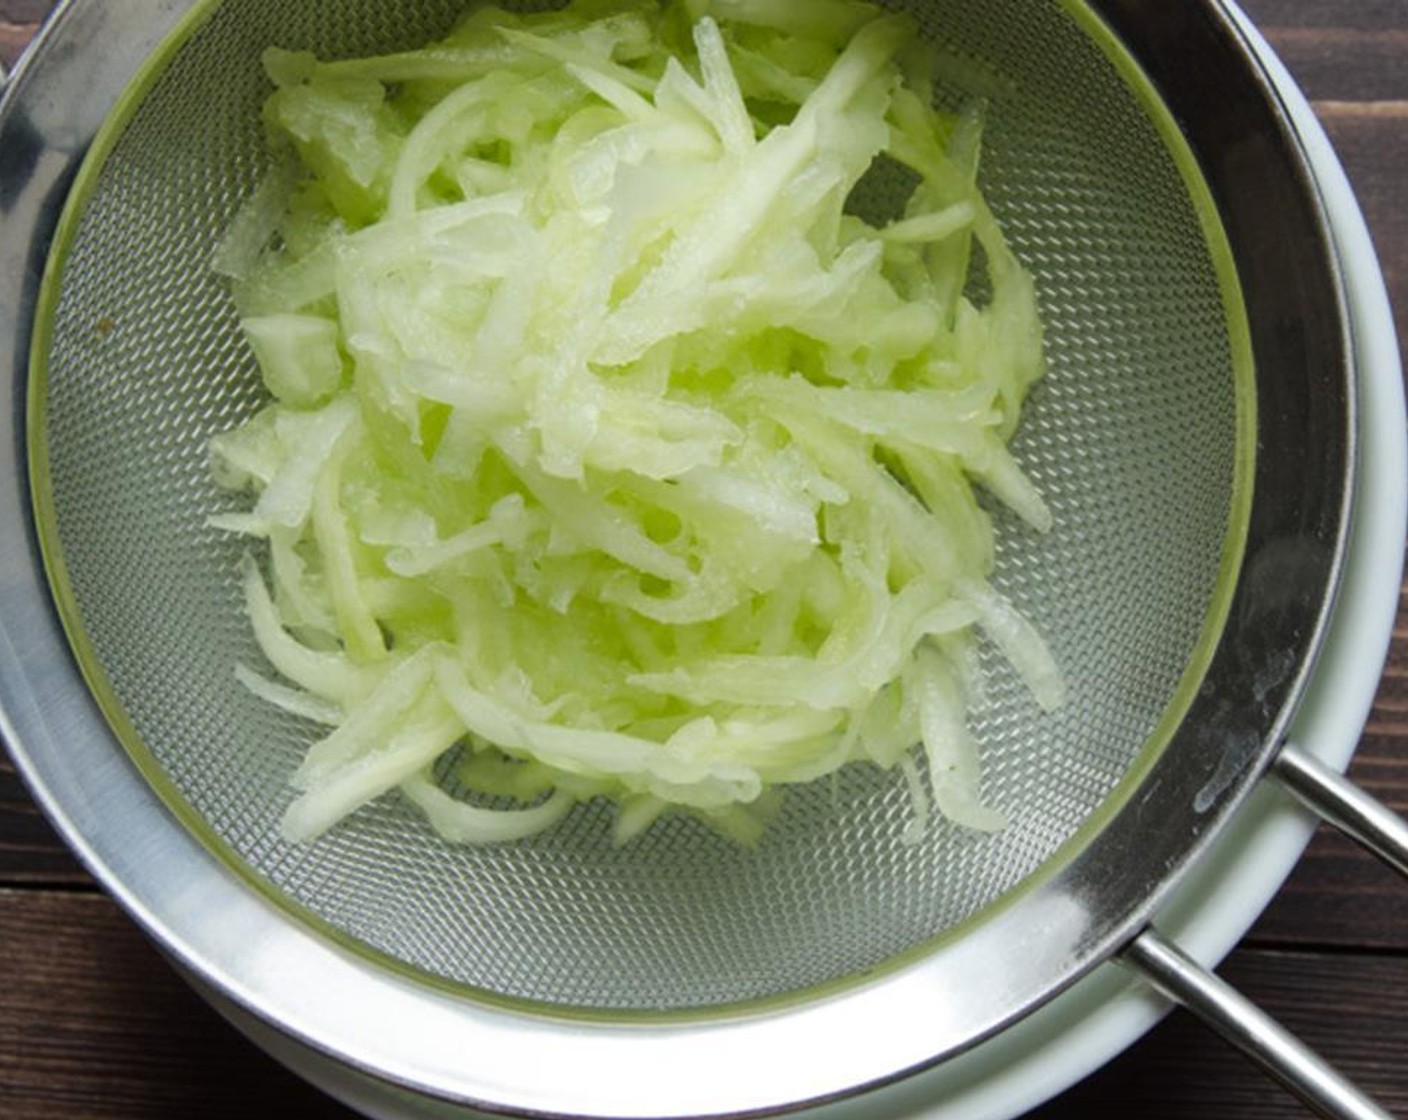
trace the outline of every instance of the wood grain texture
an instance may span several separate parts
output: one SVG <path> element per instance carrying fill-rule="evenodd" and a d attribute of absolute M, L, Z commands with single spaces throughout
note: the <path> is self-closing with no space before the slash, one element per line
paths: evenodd
<path fill-rule="evenodd" d="M 91 880 L 53 830 L 36 805 L 7 757 L 0 754 L 0 885 L 24 884 L 36 887 L 51 886 L 92 886 Z"/>
<path fill-rule="evenodd" d="M 1393 307 L 1401 348 L 1408 337 L 1408 210 L 1404 206 L 1404 185 L 1408 180 L 1408 98 L 1401 102 L 1316 102 L 1318 113 L 1355 188 L 1378 253 Z M 1403 710 L 1404 633 L 1400 624 L 1392 661 L 1398 673 L 1397 718 L 1391 725 L 1397 728 L 1397 743 L 1408 742 L 1408 719 Z M 1408 50 L 1401 57 L 1401 65 L 1408 70 Z M 1399 619 L 1406 617 L 1400 602 Z"/>
<path fill-rule="evenodd" d="M 1267 28 L 1267 37 L 1279 54 L 1295 71 L 1308 95 L 1317 100 L 1391 101 L 1408 97 L 1408 76 L 1398 64 L 1408 53 L 1408 33 L 1400 28 L 1379 29 L 1347 28 Z"/>
<path fill-rule="evenodd" d="M 1402 0 L 1242 0 L 1241 7 L 1261 29 L 1273 31 L 1284 28 L 1307 29 L 1334 33 L 1345 29 L 1376 31 L 1401 29 L 1406 25 Z"/>
<path fill-rule="evenodd" d="M 0 1014 L 0 1116 L 22 1120 L 241 1118 L 254 1116 L 343 1117 L 352 1116 L 265 1057 L 213 1012 L 178 976 L 131 922 L 106 897 L 90 892 L 0 892 L 0 976 L 5 977 Z"/>
<path fill-rule="evenodd" d="M 12 768 L 0 758 L 0 1117 L 4 1120 L 153 1120 L 288 1115 L 317 1120 L 349 1120 L 353 1114 L 298 1081 L 245 1040 L 192 993 L 116 906 L 101 894 L 44 821 Z M 1300 865 L 1222 972 L 1395 1111 L 1408 1117 L 1408 890 L 1351 844 L 1322 829 Z M 1402 342 L 1408 338 L 1408 0 L 1244 0 L 1244 4 L 1311 97 L 1354 183 L 1382 260 Z M 1175 1012 L 1163 1026 L 1091 1079 L 1033 1113 L 1027 1120 L 1072 1120 L 1129 1114 L 1156 1120 L 1283 1120 L 1307 1113 L 1182 1012 Z M 1400 602 L 1394 645 L 1351 775 L 1399 811 L 1408 812 L 1408 599 Z M 0 61 L 12 63 L 50 6 L 49 0 L 0 0 Z"/>
<path fill-rule="evenodd" d="M 54 6 L 54 0 L 0 0 L 0 22 L 36 25 L 43 20 Z"/>
<path fill-rule="evenodd" d="M 1248 944 L 1346 949 L 1389 950 L 1408 955 L 1408 887 L 1355 845 L 1329 828 L 1323 826 L 1293 873 L 1249 935 Z M 1349 775 L 1367 791 L 1400 813 L 1408 816 L 1408 622 L 1408 596 L 1402 595 L 1392 647 L 1372 710 Z M 1380 228 L 1396 227 L 1387 243 L 1397 245 L 1398 261 L 1408 263 L 1408 228 L 1395 213 Z M 1408 291 L 1403 291 L 1400 271 L 1398 313 L 1408 306 Z M 1386 180 L 1381 185 L 1385 207 L 1391 186 Z M 1408 140 L 1408 124 L 1402 126 L 1403 139 Z M 1408 964 L 1404 964 L 1403 979 L 1408 982 Z"/>
<path fill-rule="evenodd" d="M 1408 98 L 1408 30 L 1405 26 L 1403 1 L 1344 0 L 1332 4 L 1308 0 L 1251 0 L 1243 5 L 1312 100 L 1384 101 Z"/>
<path fill-rule="evenodd" d="M 1402 1071 L 1405 1052 L 1403 991 L 1404 963 L 1400 958 L 1240 950 L 1233 953 L 1220 972 L 1237 987 L 1275 1015 L 1395 1115 L 1408 1115 L 1408 1088 Z M 1140 1043 L 1090 1079 L 1028 1116 L 1028 1120 L 1084 1120 L 1106 1116 L 1136 1117 L 1140 1120 L 1304 1120 L 1309 1114 L 1302 1104 L 1252 1070 L 1244 1059 L 1186 1013 L 1179 1010 Z"/>

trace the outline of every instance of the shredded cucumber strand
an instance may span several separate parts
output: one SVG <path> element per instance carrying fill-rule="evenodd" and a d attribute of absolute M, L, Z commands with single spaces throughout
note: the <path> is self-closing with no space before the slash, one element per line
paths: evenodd
<path fill-rule="evenodd" d="M 935 815 L 981 831 L 1001 823 L 981 797 L 979 755 L 966 715 L 987 694 L 975 644 L 980 634 L 1003 654 L 1043 707 L 1059 705 L 1065 688 L 1046 643 L 991 583 L 994 526 L 973 492 L 982 486 L 1039 532 L 1055 519 L 1006 444 L 1044 364 L 1036 292 L 977 187 L 986 105 L 980 98 L 955 117 L 933 110 L 929 68 L 912 61 L 913 24 L 858 0 L 673 0 L 664 6 L 579 0 L 556 12 L 524 16 L 478 8 L 439 44 L 383 58 L 327 62 L 270 50 L 268 126 L 296 154 L 266 179 L 218 252 L 272 403 L 211 445 L 212 472 L 224 488 L 251 494 L 252 511 L 223 510 L 209 524 L 268 542 L 272 592 L 250 559 L 240 574 L 254 637 L 280 682 L 241 666 L 236 675 L 256 695 L 295 717 L 326 724 L 298 771 L 284 835 L 308 841 L 395 788 L 451 842 L 508 843 L 553 827 L 576 802 L 601 795 L 616 802 L 615 840 L 625 843 L 674 810 L 751 845 L 778 809 L 778 791 L 859 761 L 897 771 L 915 806 L 907 841 L 919 842 Z M 852 193 L 881 153 L 920 176 L 901 211 L 870 222 L 851 212 Z M 975 258 L 987 269 L 980 302 L 966 288 Z"/>

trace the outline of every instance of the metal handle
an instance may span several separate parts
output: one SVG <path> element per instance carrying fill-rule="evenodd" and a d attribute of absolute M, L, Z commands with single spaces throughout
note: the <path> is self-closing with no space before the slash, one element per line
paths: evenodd
<path fill-rule="evenodd" d="M 1159 991 L 1186 1007 L 1323 1116 L 1336 1120 L 1388 1120 L 1390 1116 L 1277 1022 L 1149 927 L 1123 951 L 1123 960 L 1138 971 Z M 1340 829 L 1404 875 L 1408 877 L 1408 822 L 1319 760 L 1293 747 L 1284 746 L 1277 757 L 1274 772 L 1285 787 L 1328 823 Z"/>
<path fill-rule="evenodd" d="M 1274 772 L 1283 785 L 1324 820 L 1349 835 L 1402 874 L 1408 877 L 1408 822 L 1366 793 L 1346 778 L 1311 756 L 1290 746 L 1284 746 L 1277 757 Z"/>
<path fill-rule="evenodd" d="M 1122 952 L 1124 962 L 1139 971 L 1157 990 L 1187 1008 L 1322 1116 L 1335 1120 L 1392 1120 L 1391 1116 L 1297 1038 L 1226 982 L 1212 974 L 1151 928 L 1147 928 Z"/>

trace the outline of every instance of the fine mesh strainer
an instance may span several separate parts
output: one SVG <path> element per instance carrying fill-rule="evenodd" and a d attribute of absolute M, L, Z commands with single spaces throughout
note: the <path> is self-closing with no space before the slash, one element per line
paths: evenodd
<path fill-rule="evenodd" d="M 205 850 L 210 885 L 169 905 L 191 927 L 236 922 L 227 959 L 192 952 L 191 930 L 156 921 L 164 941 L 215 986 L 280 1027 L 358 1067 L 432 1095 L 512 1112 L 580 1116 L 690 1116 L 778 1110 L 861 1089 L 970 1046 L 1050 997 L 1115 950 L 1169 986 L 1184 961 L 1145 926 L 1158 902 L 1273 760 L 1292 785 L 1331 793 L 1308 759 L 1275 749 L 1308 674 L 1330 606 L 1347 528 L 1354 460 L 1351 359 L 1335 266 L 1297 142 L 1225 15 L 1214 2 L 1158 10 L 1125 0 L 953 0 L 907 5 L 927 34 L 996 78 L 983 188 L 1037 282 L 1051 361 L 1014 449 L 1053 509 L 1058 529 L 1042 538 L 1000 521 L 996 581 L 1051 641 L 1072 697 L 1056 716 L 1039 712 L 994 657 L 992 699 L 977 717 L 987 797 L 1013 824 L 996 838 L 940 827 L 918 846 L 901 841 L 911 802 L 895 780 L 863 767 L 793 793 L 757 851 L 741 851 L 689 819 L 670 819 L 624 849 L 613 846 L 605 808 L 586 804 L 556 830 L 520 846 L 447 847 L 408 805 L 389 797 L 312 846 L 285 844 L 277 830 L 310 729 L 258 702 L 234 681 L 233 665 L 259 659 L 239 603 L 239 544 L 205 525 L 228 500 L 210 484 L 206 443 L 259 406 L 259 379 L 210 253 L 265 168 L 260 52 L 271 43 L 332 57 L 384 52 L 435 38 L 463 12 L 462 0 L 145 1 L 119 16 L 74 2 L 49 31 L 49 68 L 20 75 L 0 112 L 0 149 L 53 183 L 28 219 L 36 232 L 15 316 L 34 324 L 27 418 L 33 526 L 74 660 L 129 759 Z M 103 126 L 72 188 L 67 175 L 90 134 L 82 117 L 53 120 L 54 89 L 97 42 L 141 40 L 174 25 Z M 1380 1115 L 1305 1058 L 1282 1074 L 1342 1115 Z M 136 62 L 96 76 L 106 92 L 131 79 Z M 86 836 L 78 844 L 101 864 L 103 844 Z M 141 820 L 130 819 L 122 838 L 141 844 Z M 33 150 L 66 153 L 52 169 Z"/>
<path fill-rule="evenodd" d="M 759 853 L 747 853 L 680 818 L 617 850 L 595 806 L 540 841 L 511 848 L 445 847 L 410 806 L 392 797 L 314 846 L 284 844 L 277 831 L 310 730 L 243 690 L 230 668 L 261 661 L 241 606 L 238 561 L 248 544 L 204 526 L 212 510 L 230 504 L 210 483 L 207 441 L 256 409 L 262 389 L 222 279 L 210 269 L 211 247 L 263 173 L 267 147 L 258 109 L 269 89 L 257 57 L 271 41 L 306 46 L 326 57 L 385 51 L 443 34 L 463 2 L 414 4 L 404 19 L 388 19 L 385 4 L 332 10 L 225 4 L 170 58 L 93 176 L 82 182 L 41 319 L 51 329 L 35 413 L 41 528 L 62 566 L 75 636 L 155 777 L 256 876 L 337 931 L 433 976 L 525 1000 L 595 1010 L 671 1010 L 715 1006 L 825 985 L 875 967 L 965 920 L 1028 876 L 1098 808 L 1155 732 L 1200 650 L 1225 557 L 1240 541 L 1249 415 L 1236 404 L 1248 362 L 1224 304 L 1233 297 L 1220 235 L 1152 123 L 1095 46 L 1059 8 L 1027 5 L 981 21 L 931 14 L 958 48 L 989 60 L 1019 91 L 996 106 L 986 147 L 990 197 L 1043 286 L 1053 371 L 1018 448 L 1061 525 L 1049 539 L 1006 525 L 998 574 L 1045 635 L 1073 680 L 1073 702 L 1055 718 L 1040 712 L 1008 674 L 981 726 L 990 796 L 1015 822 L 996 839 L 947 828 L 919 847 L 902 843 L 910 803 L 903 782 L 863 767 L 795 792 Z M 1079 50 L 1090 79 L 1074 85 L 1056 61 Z"/>

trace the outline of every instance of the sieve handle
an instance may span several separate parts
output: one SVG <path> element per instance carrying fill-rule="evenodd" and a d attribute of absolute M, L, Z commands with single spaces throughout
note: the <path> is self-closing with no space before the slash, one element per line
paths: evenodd
<path fill-rule="evenodd" d="M 1122 953 L 1124 962 L 1140 973 L 1157 990 L 1185 1007 L 1311 1107 L 1318 1115 L 1335 1120 L 1393 1120 L 1390 1116 L 1310 1048 L 1235 989 L 1186 955 L 1183 951 L 1148 926 Z"/>
<path fill-rule="evenodd" d="M 1344 776 L 1313 757 L 1290 746 L 1284 746 L 1276 759 L 1274 773 L 1284 786 L 1324 820 L 1350 836 L 1402 874 L 1408 877 L 1408 822 L 1365 792 Z"/>

